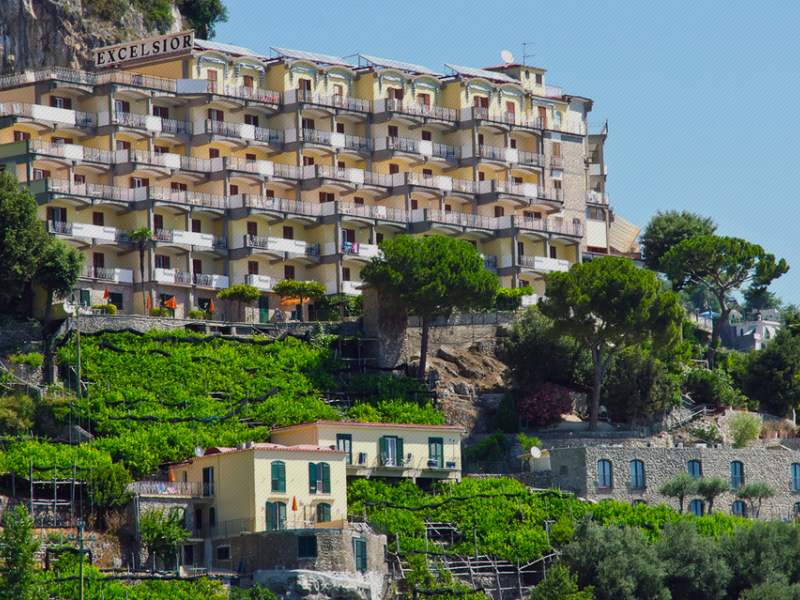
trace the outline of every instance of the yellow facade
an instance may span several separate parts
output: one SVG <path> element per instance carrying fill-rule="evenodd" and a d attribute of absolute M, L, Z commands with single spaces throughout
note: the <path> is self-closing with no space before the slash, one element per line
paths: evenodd
<path fill-rule="evenodd" d="M 464 430 L 456 426 L 407 425 L 405 424 L 319 421 L 271 430 L 271 441 L 283 444 L 313 444 L 347 451 L 347 475 L 369 477 L 374 476 L 460 480 L 461 464 L 461 435 Z"/>
<path fill-rule="evenodd" d="M 94 73 L 49 69 L 0 79 L 0 168 L 11 169 L 35 194 L 51 232 L 86 252 L 88 265 L 79 285 L 95 305 L 106 291 L 127 299 L 121 314 L 146 311 L 141 291 L 154 308 L 175 297 L 178 318 L 207 305 L 219 290 L 244 281 L 261 289 L 263 300 L 243 310 L 246 321 L 275 321 L 278 303 L 271 291 L 275 282 L 288 278 L 319 281 L 329 294 L 358 294 L 360 268 L 379 253 L 376 245 L 399 234 L 455 236 L 475 245 L 505 286 L 534 285 L 541 294 L 544 274 L 582 260 L 591 205 L 592 251 L 598 253 L 608 218 L 604 165 L 597 163 L 604 137 L 587 136 L 586 116 L 592 102 L 544 85 L 544 71 L 514 64 L 473 75 L 446 75 L 371 62 L 357 66 L 335 57 L 315 57 L 286 52 L 272 59 L 198 42 L 190 54 Z M 146 245 L 143 282 L 137 252 L 126 232 L 144 226 L 156 237 Z M 217 318 L 235 319 L 239 308 L 216 300 Z"/>
<path fill-rule="evenodd" d="M 220 532 L 260 531 L 304 528 L 341 526 L 347 518 L 346 471 L 345 453 L 316 445 L 285 445 L 256 443 L 244 448 L 210 448 L 205 454 L 173 469 L 177 481 L 202 485 L 202 499 L 197 504 L 203 512 L 198 529 L 211 527 Z M 317 479 L 310 481 L 309 464 L 326 465 L 326 486 L 317 486 Z M 326 504 L 327 510 L 320 509 L 319 504 Z"/>

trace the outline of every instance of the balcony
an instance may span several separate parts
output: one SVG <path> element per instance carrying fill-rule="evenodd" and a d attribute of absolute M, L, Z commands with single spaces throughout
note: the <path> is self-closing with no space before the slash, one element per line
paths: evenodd
<path fill-rule="evenodd" d="M 456 179 L 445 176 L 440 176 L 428 175 L 421 173 L 407 172 L 409 173 L 395 174 L 395 186 L 404 185 L 412 185 L 435 189 L 446 196 L 462 196 L 468 199 L 478 192 L 478 183 L 467 180 Z"/>
<path fill-rule="evenodd" d="M 249 194 L 244 194 L 231 197 L 231 208 L 244 208 L 257 209 L 310 217 L 314 220 L 322 214 L 322 205 L 315 203 L 311 203 L 274 197 Z"/>
<path fill-rule="evenodd" d="M 517 161 L 510 161 L 512 162 L 516 162 L 521 165 L 531 166 L 538 167 L 542 167 L 545 165 L 545 161 L 544 156 L 540 154 L 522 151 L 518 151 Z"/>
<path fill-rule="evenodd" d="M 549 188 L 530 183 L 521 183 L 505 180 L 492 180 L 479 182 L 479 189 L 481 194 L 494 194 L 512 196 L 524 198 L 526 203 L 533 204 L 542 201 L 561 204 L 564 200 L 563 190 L 556 188 Z"/>
<path fill-rule="evenodd" d="M 362 290 L 358 289 L 364 284 L 362 282 L 348 281 L 341 281 L 341 292 L 347 295 L 351 295 L 356 296 L 361 294 Z M 335 293 L 335 289 L 334 291 L 328 290 L 328 293 Z"/>
<path fill-rule="evenodd" d="M 11 116 L 29 120 L 30 125 L 49 129 L 46 123 L 53 123 L 55 129 L 73 128 L 79 130 L 85 130 L 94 128 L 97 121 L 97 116 L 93 114 L 61 108 L 33 104 L 13 102 L 0 103 L 0 117 Z"/>
<path fill-rule="evenodd" d="M 281 105 L 282 96 L 280 92 L 274 91 L 248 86 L 233 86 L 211 81 L 207 81 L 207 92 L 213 94 L 250 101 L 258 102 L 275 105 Z"/>
<path fill-rule="evenodd" d="M 517 119 L 516 114 L 511 112 L 491 110 L 488 108 L 472 106 L 461 109 L 460 122 L 475 121 L 487 121 L 493 124 L 500 124 L 505 125 L 500 129 L 507 129 L 507 126 L 516 124 Z"/>
<path fill-rule="evenodd" d="M 202 484 L 197 482 L 168 482 L 146 481 L 137 481 L 128 484 L 127 491 L 132 494 L 136 494 L 148 496 L 186 496 L 194 498 L 198 498 L 202 497 Z"/>
<path fill-rule="evenodd" d="M 607 205 L 609 204 L 609 197 L 607 193 L 597 191 L 593 190 L 588 190 L 585 192 L 586 202 L 589 203 Z"/>
<path fill-rule="evenodd" d="M 442 211 L 434 209 L 418 209 L 411 211 L 412 222 L 417 223 L 429 223 L 435 228 L 440 228 L 448 231 L 461 232 L 470 229 L 474 229 L 493 230 L 497 229 L 497 218 L 472 214 L 447 211 Z M 442 224 L 445 227 L 435 227 Z"/>
<path fill-rule="evenodd" d="M 264 275 L 248 274 L 248 275 L 236 277 L 238 283 L 244 283 L 252 286 L 262 291 L 272 291 L 276 283 L 282 280 L 281 279 Z"/>
<path fill-rule="evenodd" d="M 287 239 L 282 238 L 250 235 L 245 235 L 234 243 L 234 247 L 239 248 L 244 247 L 261 249 L 278 255 L 307 256 L 320 256 L 320 248 L 319 244 L 308 244 L 304 241 Z"/>
<path fill-rule="evenodd" d="M 192 206 L 200 208 L 216 209 L 223 210 L 228 208 L 228 198 L 224 196 L 198 192 L 177 190 L 150 186 L 152 187 L 142 187 L 131 190 L 134 194 L 134 200 L 139 201 L 150 200 Z"/>
<path fill-rule="evenodd" d="M 563 169 L 564 167 L 564 161 L 563 157 L 557 156 L 552 156 L 551 159 L 551 168 L 554 169 Z"/>
<path fill-rule="evenodd" d="M 579 221 L 571 223 L 564 221 L 541 219 L 518 215 L 511 215 L 498 218 L 499 225 L 499 229 L 516 228 L 531 231 L 546 233 L 554 233 L 568 236 L 581 238 L 583 235 L 583 226 Z M 542 238 L 547 236 L 538 236 Z"/>
<path fill-rule="evenodd" d="M 182 285 L 189 286 L 193 284 L 194 279 L 191 273 L 180 271 L 177 269 L 166 269 L 158 267 L 154 269 L 154 282 L 162 284 Z"/>
<path fill-rule="evenodd" d="M 394 112 L 413 117 L 415 121 L 422 121 L 425 119 L 431 119 L 454 122 L 457 121 L 457 112 L 456 110 L 435 105 L 416 103 L 405 103 L 399 100 L 393 99 L 383 99 L 375 102 L 375 114 L 390 112 Z"/>
<path fill-rule="evenodd" d="M 193 282 L 195 286 L 216 289 L 226 289 L 229 287 L 228 282 L 229 280 L 227 276 L 214 274 L 193 273 Z"/>
<path fill-rule="evenodd" d="M 345 216 L 344 221 L 372 220 L 387 221 L 404 224 L 408 223 L 410 219 L 409 211 L 378 205 L 357 204 L 345 202 L 332 202 L 321 205 L 322 210 L 321 214 L 326 216 L 335 214 Z"/>
<path fill-rule="evenodd" d="M 497 269 L 497 265 L 498 261 L 496 256 L 486 256 L 482 255 L 484 262 L 484 268 L 488 269 L 493 270 Z"/>
<path fill-rule="evenodd" d="M 371 112 L 371 102 L 367 100 L 347 96 L 332 94 L 320 94 L 298 89 L 286 91 L 286 104 L 302 103 L 359 112 L 367 113 Z"/>
<path fill-rule="evenodd" d="M 227 248 L 227 238 L 207 234 L 177 230 L 158 229 L 155 233 L 155 241 L 209 248 L 218 248 L 222 249 Z"/>
<path fill-rule="evenodd" d="M 396 137 L 377 138 L 375 147 L 376 151 L 394 151 L 420 155 L 429 159 L 443 159 L 447 162 L 457 162 L 461 154 L 461 149 L 455 146 L 429 141 L 431 140 L 418 140 Z"/>
<path fill-rule="evenodd" d="M 590 164 L 589 174 L 593 177 L 603 177 L 607 175 L 607 169 L 606 165 L 602 164 L 596 164 L 592 163 L 594 164 Z"/>
<path fill-rule="evenodd" d="M 94 200 L 115 201 L 127 203 L 133 201 L 135 189 L 124 188 L 95 184 L 78 184 L 71 181 L 62 179 L 47 178 L 30 182 L 29 187 L 34 194 L 50 193 L 53 198 L 89 199 L 89 203 Z"/>
<path fill-rule="evenodd" d="M 112 283 L 129 284 L 133 284 L 133 270 L 110 268 L 87 266 L 82 269 L 81 278 L 95 279 Z"/>
<path fill-rule="evenodd" d="M 560 122 L 553 120 L 547 120 L 545 124 L 546 129 L 559 132 L 584 136 L 587 134 L 587 126 L 585 123 L 574 121 L 564 121 Z"/>
<path fill-rule="evenodd" d="M 110 227 L 71 222 L 47 221 L 46 226 L 47 232 L 55 234 L 90 239 L 102 242 L 103 241 L 113 242 L 126 241 L 127 230 L 122 230 Z"/>
<path fill-rule="evenodd" d="M 382 257 L 382 253 L 379 249 L 377 245 L 356 243 L 352 242 L 342 242 L 340 249 L 342 254 L 347 255 L 347 257 L 357 257 L 363 259 L 367 262 L 376 257 Z"/>
<path fill-rule="evenodd" d="M 249 160 L 237 157 L 224 157 L 222 158 L 211 159 L 212 166 L 211 170 L 215 171 L 228 170 L 254 174 L 259 177 L 276 177 L 297 180 L 302 178 L 303 171 L 301 167 L 287 165 L 261 160 Z"/>
<path fill-rule="evenodd" d="M 520 266 L 533 269 L 537 271 L 548 273 L 549 272 L 565 272 L 569 270 L 571 263 L 567 260 L 538 256 L 527 256 L 523 255 L 518 257 Z"/>
<path fill-rule="evenodd" d="M 28 152 L 63 159 L 69 162 L 94 162 L 109 165 L 115 163 L 115 156 L 113 152 L 105 151 L 73 144 L 54 143 L 41 140 L 27 140 Z"/>

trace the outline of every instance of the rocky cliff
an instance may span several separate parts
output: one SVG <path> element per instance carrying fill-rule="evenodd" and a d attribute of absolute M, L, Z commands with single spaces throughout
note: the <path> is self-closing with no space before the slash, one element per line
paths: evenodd
<path fill-rule="evenodd" d="M 159 31 L 149 31 L 145 24 L 145 18 L 140 11 L 124 3 L 119 18 L 112 22 L 97 17 L 97 10 L 82 0 L 0 0 L 0 74 L 10 74 L 24 70 L 52 66 L 81 69 L 89 68 L 93 63 L 92 49 L 132 39 L 137 39 L 159 34 Z M 170 31 L 182 30 L 181 14 L 173 7 L 173 24 Z"/>

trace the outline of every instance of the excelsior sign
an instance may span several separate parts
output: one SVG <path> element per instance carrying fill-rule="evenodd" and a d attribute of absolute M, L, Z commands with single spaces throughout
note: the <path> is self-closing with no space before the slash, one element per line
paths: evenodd
<path fill-rule="evenodd" d="M 129 61 L 145 58 L 156 58 L 163 55 L 191 50 L 194 42 L 194 31 L 186 31 L 107 47 L 95 50 L 95 67 L 108 67 Z"/>

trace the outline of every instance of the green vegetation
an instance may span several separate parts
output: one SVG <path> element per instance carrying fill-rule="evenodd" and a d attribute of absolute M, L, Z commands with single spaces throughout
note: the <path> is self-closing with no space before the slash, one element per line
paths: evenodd
<path fill-rule="evenodd" d="M 213 39 L 215 32 L 215 28 L 218 23 L 227 22 L 228 17 L 226 8 L 221 0 L 177 0 L 176 3 L 182 15 L 195 30 L 198 38 L 209 40 Z"/>
<path fill-rule="evenodd" d="M 46 291 L 44 323 L 49 323 L 54 294 L 63 296 L 71 292 L 81 273 L 85 257 L 82 252 L 60 240 L 47 237 L 42 249 L 42 253 L 37 264 L 37 270 L 34 276 L 34 282 L 43 287 Z M 116 307 L 112 314 L 116 314 Z"/>
<path fill-rule="evenodd" d="M 326 289 L 323 284 L 313 281 L 281 280 L 273 286 L 273 291 L 280 296 L 284 298 L 299 298 L 299 305 L 298 316 L 300 321 L 303 321 L 303 309 L 304 299 L 310 299 L 322 297 L 326 293 Z"/>
<path fill-rule="evenodd" d="M 501 288 L 498 290 L 495 307 L 499 310 L 516 310 L 520 308 L 522 301 L 522 297 L 532 295 L 535 293 L 532 287 L 528 285 L 526 285 L 520 288 Z"/>
<path fill-rule="evenodd" d="M 220 300 L 227 301 L 234 301 L 238 303 L 239 308 L 238 317 L 239 321 L 242 321 L 242 305 L 251 304 L 256 301 L 261 297 L 261 292 L 255 287 L 251 285 L 243 283 L 244 284 L 236 284 L 232 285 L 228 288 L 220 290 L 217 295 Z"/>
<path fill-rule="evenodd" d="M 645 265 L 649 269 L 655 271 L 664 271 L 662 260 L 666 253 L 681 242 L 699 236 L 712 235 L 716 230 L 716 226 L 713 220 L 687 211 L 680 212 L 673 210 L 663 212 L 659 211 L 656 215 L 652 217 L 641 237 L 641 242 Z"/>
<path fill-rule="evenodd" d="M 485 269 L 482 257 L 472 245 L 448 236 L 436 236 L 413 238 L 407 235 L 398 235 L 396 239 L 383 241 L 379 246 L 384 256 L 374 259 L 362 269 L 361 276 L 364 281 L 374 286 L 383 297 L 388 307 L 402 313 L 410 312 L 420 317 L 422 321 L 419 370 L 418 375 L 424 379 L 426 368 L 429 329 L 431 323 L 440 317 L 447 318 L 456 310 L 467 311 L 491 307 L 500 288 L 497 277 Z"/>
<path fill-rule="evenodd" d="M 160 510 L 155 508 L 149 510 L 142 515 L 139 522 L 139 531 L 143 545 L 148 553 L 148 560 L 152 557 L 154 569 L 156 565 L 156 559 L 160 557 L 162 561 L 166 561 L 168 557 L 174 556 L 178 549 L 180 541 L 190 537 L 190 533 L 182 527 L 183 515 L 181 509 L 176 508 Z"/>
<path fill-rule="evenodd" d="M 749 443 L 758 439 L 761 432 L 763 419 L 759 415 L 743 412 L 737 412 L 729 419 L 729 426 L 733 439 L 733 448 L 745 448 Z"/>
<path fill-rule="evenodd" d="M 681 315 L 677 295 L 670 292 L 661 292 L 660 283 L 653 272 L 639 269 L 629 260 L 621 257 L 606 257 L 582 264 L 573 264 L 569 271 L 549 273 L 546 277 L 547 297 L 538 304 L 543 314 L 554 320 L 554 333 L 574 338 L 591 352 L 593 369 L 592 396 L 589 430 L 597 430 L 602 383 L 615 355 L 626 348 L 651 341 L 656 348 L 668 347 L 676 342 Z"/>
<path fill-rule="evenodd" d="M 10 360 L 15 363 L 37 368 L 41 368 L 44 361 L 44 357 L 41 353 L 33 352 L 25 354 L 18 352 L 10 356 Z"/>
<path fill-rule="evenodd" d="M 685 472 L 682 472 L 675 475 L 663 483 L 659 489 L 659 493 L 670 498 L 677 498 L 679 502 L 679 514 L 683 514 L 684 510 L 684 502 L 686 497 L 697 493 L 697 482 L 693 476 Z"/>
<path fill-rule="evenodd" d="M 34 563 L 39 544 L 33 533 L 34 521 L 24 506 L 20 505 L 13 509 L 8 508 L 4 511 L 2 520 L 3 530 L 0 540 L 0 600 L 32 600 L 36 589 Z"/>

